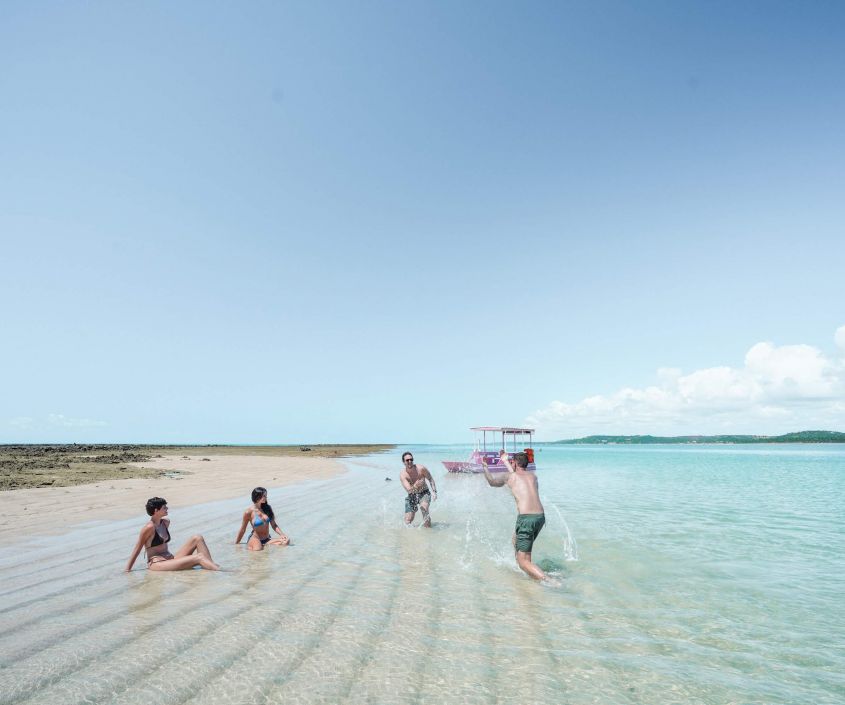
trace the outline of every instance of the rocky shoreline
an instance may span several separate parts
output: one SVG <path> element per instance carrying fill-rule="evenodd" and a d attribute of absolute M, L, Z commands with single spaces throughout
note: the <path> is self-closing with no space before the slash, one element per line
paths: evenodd
<path fill-rule="evenodd" d="M 135 445 L 12 445 L 0 446 L 0 491 L 32 487 L 70 486 L 109 479 L 139 477 L 158 477 L 163 473 L 159 470 L 130 467 L 128 463 L 142 463 L 148 461 L 156 454 L 152 448 Z"/>
<path fill-rule="evenodd" d="M 40 444 L 30 445 L 18 444 L 14 445 L 0 445 L 0 491 L 39 487 L 64 487 L 99 482 L 105 480 L 160 477 L 166 474 L 166 470 L 142 466 L 153 459 L 177 455 L 188 457 L 206 454 L 317 457 L 338 458 L 371 453 L 391 449 L 390 445 L 239 446 L 179 446 L 128 444 Z"/>

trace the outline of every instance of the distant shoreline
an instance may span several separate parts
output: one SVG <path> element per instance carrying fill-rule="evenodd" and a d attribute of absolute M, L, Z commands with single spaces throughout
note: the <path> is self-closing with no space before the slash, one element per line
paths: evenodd
<path fill-rule="evenodd" d="M 188 459 L 211 454 L 219 457 L 238 456 L 281 458 L 287 457 L 337 459 L 388 451 L 396 446 L 385 444 L 325 444 L 268 446 L 209 445 L 85 444 L 1 444 L 0 449 L 0 491 L 42 487 L 66 487 L 114 480 L 159 478 L 170 471 L 158 467 L 153 461 L 167 457 Z"/>
<path fill-rule="evenodd" d="M 594 435 L 576 439 L 554 441 L 550 445 L 649 445 L 682 444 L 686 445 L 715 444 L 790 444 L 798 443 L 811 444 L 845 443 L 845 433 L 833 431 L 801 431 L 774 436 L 754 435 L 719 435 L 663 436 L 641 435 Z"/>

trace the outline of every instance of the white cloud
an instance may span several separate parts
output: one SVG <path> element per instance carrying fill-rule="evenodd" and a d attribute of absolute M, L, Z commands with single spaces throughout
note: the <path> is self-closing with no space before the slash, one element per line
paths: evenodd
<path fill-rule="evenodd" d="M 845 354 L 845 324 L 836 330 L 834 338 L 837 345 L 839 347 L 842 354 Z"/>
<path fill-rule="evenodd" d="M 592 396 L 575 403 L 554 401 L 530 416 L 526 423 L 537 428 L 539 438 L 557 439 L 597 433 L 618 434 L 652 433 L 673 434 L 717 433 L 772 433 L 822 428 L 845 431 L 845 357 L 832 357 L 811 346 L 802 344 L 778 346 L 763 341 L 749 348 L 742 367 L 719 366 L 695 371 L 685 375 L 677 368 L 662 368 L 657 371 L 657 385 L 641 388 L 623 388 L 612 394 Z M 845 325 L 836 330 L 835 341 L 845 354 Z"/>
<path fill-rule="evenodd" d="M 49 425 L 67 428 L 90 428 L 107 426 L 106 422 L 83 418 L 71 418 L 67 417 L 62 414 L 49 414 L 47 418 Z"/>
<path fill-rule="evenodd" d="M 10 419 L 8 423 L 12 426 L 21 429 L 26 429 L 31 428 L 34 422 L 34 419 L 30 417 L 21 416 Z"/>

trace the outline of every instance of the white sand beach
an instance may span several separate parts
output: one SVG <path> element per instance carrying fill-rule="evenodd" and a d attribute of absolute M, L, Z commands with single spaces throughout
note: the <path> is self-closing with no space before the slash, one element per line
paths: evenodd
<path fill-rule="evenodd" d="M 168 456 L 151 459 L 143 463 L 143 467 L 163 469 L 171 474 L 159 478 L 106 480 L 94 484 L 65 487 L 31 488 L 0 492 L 0 546 L 20 541 L 22 536 L 60 534 L 79 524 L 101 520 L 121 520 L 144 514 L 145 501 L 152 496 L 164 497 L 172 509 L 242 496 L 247 506 L 251 490 L 256 486 L 279 487 L 306 480 L 326 479 L 344 472 L 343 464 L 333 459 L 318 457 L 212 454 L 186 456 Z"/>

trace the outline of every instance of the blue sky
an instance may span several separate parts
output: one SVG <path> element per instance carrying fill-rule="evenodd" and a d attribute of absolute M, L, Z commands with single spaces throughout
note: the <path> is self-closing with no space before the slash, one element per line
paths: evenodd
<path fill-rule="evenodd" d="M 0 222 L 4 274 L 0 282 L 0 442 L 95 441 L 267 443 L 462 441 L 470 425 L 536 423 L 546 441 L 594 432 L 774 432 L 820 427 L 845 429 L 845 204 L 845 6 L 834 2 L 468 3 L 4 3 L 0 7 Z"/>

